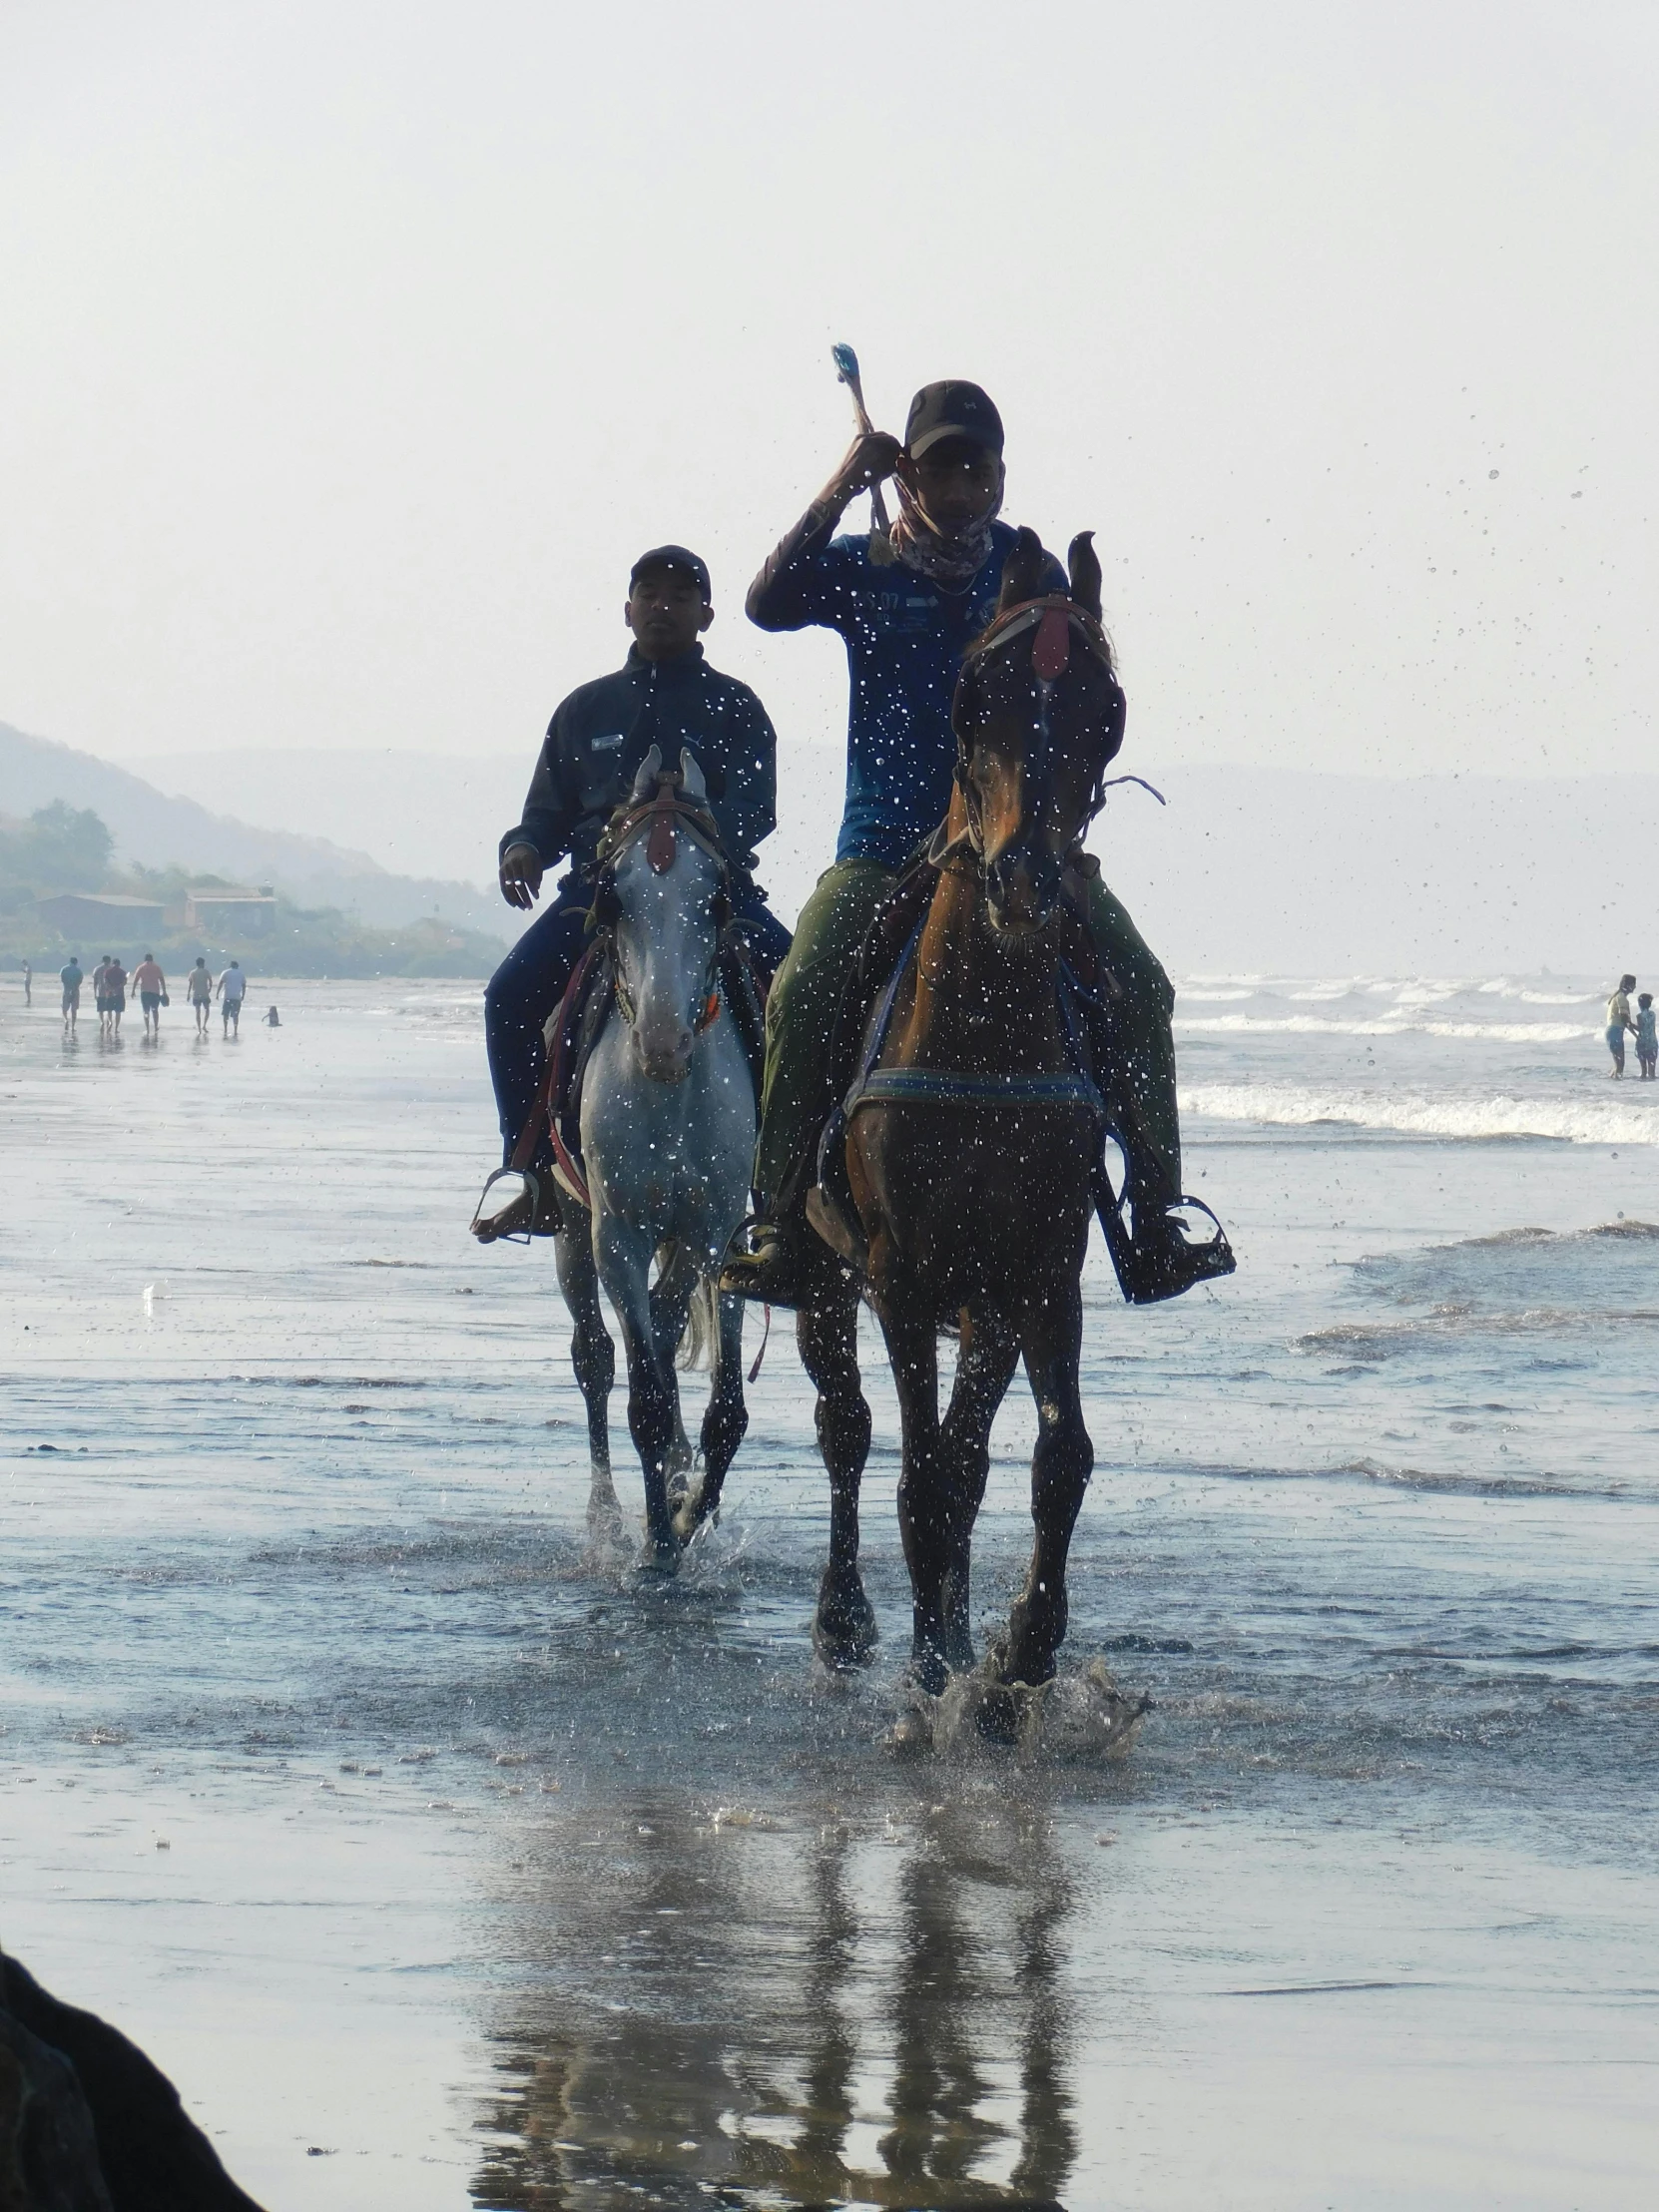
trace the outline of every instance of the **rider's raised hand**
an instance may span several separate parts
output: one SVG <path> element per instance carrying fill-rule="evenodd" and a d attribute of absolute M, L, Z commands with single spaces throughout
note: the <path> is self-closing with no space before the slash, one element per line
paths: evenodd
<path fill-rule="evenodd" d="M 871 431 L 859 435 L 853 442 L 823 495 L 826 502 L 843 506 L 860 493 L 879 483 L 892 474 L 902 451 L 901 441 L 887 433 Z"/>
<path fill-rule="evenodd" d="M 502 895 L 510 905 L 524 909 L 531 908 L 539 894 L 544 870 L 540 855 L 533 846 L 523 843 L 515 843 L 502 855 L 499 872 Z"/>

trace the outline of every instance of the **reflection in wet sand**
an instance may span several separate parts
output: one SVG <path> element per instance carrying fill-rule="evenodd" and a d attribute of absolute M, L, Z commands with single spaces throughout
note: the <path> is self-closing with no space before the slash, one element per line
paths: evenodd
<path fill-rule="evenodd" d="M 647 1800 L 595 1822 L 576 1813 L 538 1839 L 543 1856 L 513 1907 L 541 1994 L 496 2036 L 502 2087 L 472 2195 L 481 2208 L 707 2203 L 1036 2206 L 1058 2202 L 1076 2157 L 1066 1927 L 1075 1899 L 1044 1814 L 986 1791 L 875 1825 L 844 1820 L 832 1806 L 778 1827 L 718 1811 L 703 1817 Z"/>

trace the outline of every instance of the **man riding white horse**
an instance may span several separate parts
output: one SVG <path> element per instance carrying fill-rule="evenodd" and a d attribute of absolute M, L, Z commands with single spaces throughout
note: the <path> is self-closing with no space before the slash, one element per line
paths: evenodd
<path fill-rule="evenodd" d="M 634 640 L 623 669 L 571 692 L 552 716 L 520 822 L 501 838 L 499 876 L 507 903 L 527 910 L 538 899 L 545 871 L 568 854 L 571 863 L 546 911 L 529 927 L 495 972 L 486 991 L 486 1039 L 506 1159 L 533 1113 L 545 1065 L 543 1032 L 582 951 L 592 896 L 591 870 L 606 824 L 627 798 L 652 747 L 671 766 L 688 750 L 698 766 L 728 861 L 730 906 L 760 968 L 773 972 L 792 941 L 753 878 L 755 849 L 776 828 L 776 735 L 763 704 L 749 687 L 709 666 L 699 641 L 714 619 L 709 571 L 699 555 L 672 543 L 645 552 L 633 566 L 624 618 Z M 540 1190 L 539 1208 L 527 1195 L 500 1214 L 473 1223 L 481 1242 L 521 1233 L 555 1234 L 558 1224 L 551 1155 L 544 1132 L 531 1162 Z"/>

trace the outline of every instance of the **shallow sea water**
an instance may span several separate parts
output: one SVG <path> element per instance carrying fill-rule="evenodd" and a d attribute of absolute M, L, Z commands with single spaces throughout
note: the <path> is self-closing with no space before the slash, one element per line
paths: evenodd
<path fill-rule="evenodd" d="M 891 1393 L 873 1340 L 864 1562 L 884 1641 L 866 1679 L 827 1681 L 807 1637 L 828 1518 L 806 1384 L 787 1326 L 775 1328 L 722 1521 L 666 1593 L 583 1561 L 586 1446 L 549 1255 L 474 1248 L 464 1230 L 488 1150 L 478 991 L 467 985 L 273 984 L 284 1025 L 197 1045 L 176 1009 L 159 1047 L 63 1043 L 51 1009 L 0 1009 L 0 1363 L 7 1388 L 0 1571 L 0 1938 L 64 1995 L 111 2015 L 171 2070 L 241 2181 L 270 2206 L 970 2205 L 1646 2206 L 1659 2156 L 1659 1095 L 1607 1081 L 1594 992 L 1575 981 L 1208 978 L 1181 989 L 1190 1186 L 1218 1206 L 1241 1257 L 1232 1283 L 1132 1315 L 1092 1255 L 1085 1396 L 1098 1460 L 1074 1555 L 1068 1672 L 1097 1655 L 1157 1704 L 1127 1761 L 895 1758 L 886 1747 L 907 1639 Z M 975 1564 L 984 1625 L 1004 1609 L 1026 1549 L 1027 1398 L 1004 1408 Z M 620 1391 L 612 1403 L 619 1491 L 639 1500 Z"/>

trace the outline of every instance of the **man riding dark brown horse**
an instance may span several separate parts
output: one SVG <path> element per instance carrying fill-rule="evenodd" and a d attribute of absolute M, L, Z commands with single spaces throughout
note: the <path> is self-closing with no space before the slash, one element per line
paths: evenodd
<path fill-rule="evenodd" d="M 765 1091 L 755 1176 L 759 1210 L 748 1250 L 734 1255 L 722 1280 L 728 1291 L 796 1306 L 822 1271 L 824 1256 L 801 1211 L 820 1136 L 834 1096 L 826 1083 L 830 1041 L 846 978 L 875 915 L 948 803 L 956 750 L 950 706 L 964 650 L 992 616 L 1017 533 L 998 518 L 1004 484 L 1002 419 L 985 391 L 959 378 L 926 385 L 911 402 L 904 441 L 874 431 L 858 439 L 822 493 L 773 554 L 749 592 L 749 616 L 769 631 L 830 626 L 844 638 L 851 680 L 845 806 L 834 859 L 806 902 L 768 1004 Z M 1089 858 L 1076 876 L 1076 892 L 1114 994 L 1124 1110 L 1121 1133 L 1137 1168 L 1131 1216 L 1122 1236 L 1141 1295 L 1174 1296 L 1198 1279 L 1170 1210 L 1181 1198 L 1180 1143 L 1171 1021 L 1174 993 L 1162 968 Z M 890 539 L 833 534 L 850 500 L 891 475 L 901 510 Z M 1046 556 L 1039 589 L 1063 592 L 1066 573 Z"/>
<path fill-rule="evenodd" d="M 1086 534 L 1072 544 L 1069 594 L 1046 591 L 1045 556 L 1033 533 L 1021 532 L 991 625 L 968 649 L 953 705 L 958 770 L 948 818 L 931 853 L 908 942 L 863 1032 L 860 1059 L 828 1139 L 812 1218 L 864 1283 L 886 1339 L 902 1415 L 901 1529 L 914 1600 L 913 1657 L 920 1686 L 936 1694 L 949 1671 L 971 1663 L 968 1590 L 971 1535 L 987 1477 L 990 1424 L 1022 1356 L 1039 1415 L 1031 1484 L 1036 1546 L 996 1664 L 1002 1683 L 1047 1681 L 1066 1628 L 1066 1554 L 1094 1457 L 1079 1398 L 1081 1278 L 1091 1212 L 1115 1206 L 1100 1164 L 1104 1135 L 1122 1121 L 1124 1086 L 1111 1078 L 1113 1010 L 1078 889 L 1076 861 L 1122 730 L 1123 702 L 1100 621 L 1099 568 Z M 820 1390 L 819 1427 L 832 1486 L 831 1556 L 819 1611 L 819 1646 L 830 1658 L 858 1658 L 870 1632 L 856 1568 L 856 1493 L 868 1430 L 856 1374 L 853 1291 L 845 1280 L 802 1310 L 802 1350 Z M 955 1325 L 961 1345 L 949 1409 L 939 1418 L 936 1345 L 940 1327 Z M 1232 1257 L 1222 1237 L 1193 1249 L 1196 1272 L 1228 1273 Z"/>

